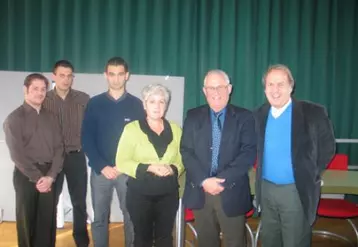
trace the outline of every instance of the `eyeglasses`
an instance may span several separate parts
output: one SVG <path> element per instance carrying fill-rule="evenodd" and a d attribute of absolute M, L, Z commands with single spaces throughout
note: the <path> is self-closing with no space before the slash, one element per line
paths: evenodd
<path fill-rule="evenodd" d="M 72 74 L 64 75 L 66 74 L 60 74 L 58 75 L 61 79 L 65 79 L 65 78 L 69 79 L 69 80 L 74 78 L 75 76 Z"/>
<path fill-rule="evenodd" d="M 209 93 L 214 93 L 215 91 L 219 93 L 221 93 L 225 91 L 226 91 L 226 90 L 228 86 L 229 85 L 219 85 L 221 86 L 212 87 L 208 86 L 204 87 Z"/>

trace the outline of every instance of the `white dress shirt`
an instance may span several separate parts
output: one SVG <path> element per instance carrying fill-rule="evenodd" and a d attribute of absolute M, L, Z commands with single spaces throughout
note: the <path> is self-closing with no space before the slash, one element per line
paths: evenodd
<path fill-rule="evenodd" d="M 291 98 L 289 100 L 284 106 L 280 108 L 276 108 L 272 106 L 271 107 L 271 113 L 272 115 L 275 119 L 279 117 L 287 108 L 292 101 Z"/>

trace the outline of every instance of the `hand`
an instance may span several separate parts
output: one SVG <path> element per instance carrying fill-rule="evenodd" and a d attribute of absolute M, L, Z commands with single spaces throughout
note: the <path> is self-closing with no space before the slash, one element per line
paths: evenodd
<path fill-rule="evenodd" d="M 153 164 L 148 167 L 147 171 L 151 172 L 156 175 L 159 176 L 163 177 L 168 176 L 173 174 L 173 172 L 172 168 L 168 165 L 157 165 Z"/>
<path fill-rule="evenodd" d="M 216 195 L 220 193 L 224 190 L 224 187 L 220 184 L 226 181 L 224 180 L 226 179 L 215 178 L 217 177 L 211 177 L 213 178 L 208 178 L 203 181 L 202 186 L 205 192 L 206 192 L 212 195 Z"/>
<path fill-rule="evenodd" d="M 164 169 L 165 167 L 169 173 L 168 175 L 174 175 L 174 172 L 171 166 L 169 165 L 164 165 Z"/>
<path fill-rule="evenodd" d="M 116 179 L 119 174 L 118 170 L 115 167 L 107 166 L 105 167 L 101 170 L 101 173 L 108 179 L 112 180 Z"/>
<path fill-rule="evenodd" d="M 45 177 L 42 177 L 37 181 L 36 186 L 37 190 L 41 193 L 46 193 L 51 191 L 51 187 L 54 180 L 52 177 L 48 176 L 43 176 Z"/>

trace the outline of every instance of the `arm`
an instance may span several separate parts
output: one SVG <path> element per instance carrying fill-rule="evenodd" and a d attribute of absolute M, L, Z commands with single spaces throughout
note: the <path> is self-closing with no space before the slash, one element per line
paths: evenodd
<path fill-rule="evenodd" d="M 18 169 L 33 182 L 37 182 L 42 176 L 42 174 L 36 167 L 32 165 L 30 157 L 26 157 L 26 154 L 23 141 L 21 124 L 21 119 L 13 117 L 14 118 L 9 117 L 9 118 L 5 120 L 4 125 L 5 140 L 10 152 L 10 156 L 13 161 Z"/>
<path fill-rule="evenodd" d="M 133 160 L 135 150 L 136 140 L 135 135 L 136 137 L 136 130 L 132 124 L 127 124 L 124 129 L 118 144 L 116 158 L 116 166 L 119 171 L 120 172 L 128 175 L 129 176 L 136 178 L 137 167 L 141 167 L 141 169 L 145 169 L 143 171 L 149 167 L 145 165 L 143 166 L 139 166 L 139 162 Z"/>
<path fill-rule="evenodd" d="M 182 138 L 181 139 L 180 150 L 182 158 L 182 161 L 187 172 L 187 178 L 190 178 L 193 183 L 197 186 L 201 186 L 202 182 L 209 176 L 201 167 L 200 162 L 198 158 L 195 153 L 195 149 L 194 148 L 195 142 L 194 138 L 195 128 L 192 117 L 190 116 L 190 112 L 188 112 L 187 116 L 184 122 Z"/>
<path fill-rule="evenodd" d="M 256 144 L 255 123 L 254 118 L 251 113 L 244 121 L 243 125 L 239 134 L 240 136 L 240 148 L 239 152 L 237 156 L 231 163 L 226 166 L 227 168 L 220 172 L 217 176 L 219 178 L 225 179 L 225 184 L 231 186 L 232 183 L 245 174 L 247 174 L 250 168 L 254 165 L 257 153 Z"/>
<path fill-rule="evenodd" d="M 335 140 L 333 129 L 330 119 L 329 119 L 325 108 L 324 108 L 316 113 L 317 120 L 316 131 L 317 131 L 318 143 L 317 142 L 318 148 L 317 147 L 318 157 L 317 164 L 319 171 L 320 175 L 327 166 L 333 157 L 335 153 L 335 149 L 336 145 Z"/>
<path fill-rule="evenodd" d="M 63 167 L 64 155 L 64 150 L 63 141 L 61 133 L 61 129 L 58 120 L 57 122 L 54 115 L 52 119 L 51 126 L 49 126 L 53 129 L 52 134 L 53 132 L 53 146 L 54 154 L 51 168 L 47 174 L 47 176 L 51 177 L 54 181 L 55 180 L 57 176 L 61 171 Z"/>
<path fill-rule="evenodd" d="M 104 168 L 108 165 L 105 161 L 101 156 L 97 148 L 96 142 L 96 138 L 95 137 L 97 132 L 96 123 L 97 123 L 96 118 L 93 111 L 93 106 L 91 105 L 91 101 L 89 101 L 86 108 L 83 121 L 82 124 L 82 131 L 81 135 L 82 143 L 82 147 L 89 160 L 90 165 L 94 171 L 98 174 L 100 174 L 103 168 Z"/>
<path fill-rule="evenodd" d="M 178 174 L 178 176 L 179 178 L 184 171 L 184 165 L 183 167 L 182 157 L 180 151 L 180 143 L 182 134 L 182 130 L 178 126 L 174 125 L 176 126 L 171 129 L 173 129 L 174 137 L 176 141 L 178 149 L 176 157 L 174 158 L 174 162 L 172 165 L 176 167 Z"/>

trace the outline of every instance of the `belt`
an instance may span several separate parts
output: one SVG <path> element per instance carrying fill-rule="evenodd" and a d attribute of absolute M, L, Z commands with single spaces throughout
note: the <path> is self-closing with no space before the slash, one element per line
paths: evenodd
<path fill-rule="evenodd" d="M 81 149 L 77 149 L 79 150 L 73 150 L 66 152 L 69 154 L 80 153 L 81 151 Z"/>

